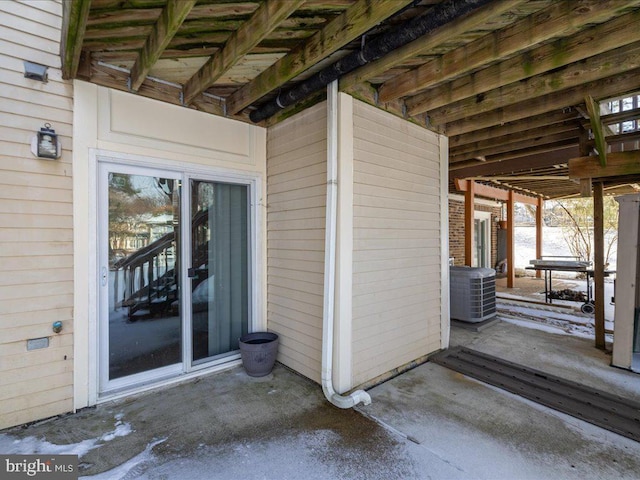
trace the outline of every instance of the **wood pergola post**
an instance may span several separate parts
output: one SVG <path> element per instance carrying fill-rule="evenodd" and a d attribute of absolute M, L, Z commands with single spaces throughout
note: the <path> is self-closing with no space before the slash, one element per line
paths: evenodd
<path fill-rule="evenodd" d="M 513 190 L 509 190 L 507 204 L 507 283 L 507 288 L 514 288 L 515 280 L 514 249 L 515 229 L 515 223 L 514 194 Z"/>
<path fill-rule="evenodd" d="M 603 182 L 595 182 L 593 186 L 594 229 L 594 294 L 595 304 L 595 346 L 600 349 L 605 349 L 605 318 L 604 314 L 605 310 L 604 285 L 604 231 L 603 208 Z"/>
<path fill-rule="evenodd" d="M 474 220 L 475 202 L 475 182 L 472 180 L 467 180 L 468 184 L 465 193 L 465 265 L 472 267 L 473 257 Z"/>
<path fill-rule="evenodd" d="M 536 210 L 536 258 L 539 259 L 542 257 L 543 253 L 543 228 L 544 224 L 543 219 L 543 213 L 544 201 L 542 197 L 538 197 L 538 200 Z M 536 269 L 536 278 L 541 278 L 542 271 Z"/>

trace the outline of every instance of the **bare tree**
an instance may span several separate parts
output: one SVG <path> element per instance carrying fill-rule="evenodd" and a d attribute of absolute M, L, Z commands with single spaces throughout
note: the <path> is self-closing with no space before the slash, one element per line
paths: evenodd
<path fill-rule="evenodd" d="M 560 201 L 556 201 L 551 210 L 551 214 L 557 224 L 561 226 L 564 238 L 572 255 L 584 260 L 593 261 L 593 201 L 590 197 Z M 618 205 L 613 197 L 605 197 L 603 203 L 603 214 L 605 249 L 605 264 L 608 264 L 611 256 L 615 251 L 618 235 Z"/>

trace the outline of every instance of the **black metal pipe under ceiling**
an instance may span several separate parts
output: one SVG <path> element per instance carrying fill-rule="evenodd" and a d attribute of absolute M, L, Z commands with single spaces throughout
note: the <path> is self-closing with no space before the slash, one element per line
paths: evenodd
<path fill-rule="evenodd" d="M 424 15 L 412 19 L 388 32 L 377 37 L 366 43 L 363 48 L 348 55 L 286 91 L 279 94 L 277 98 L 260 106 L 250 114 L 250 120 L 256 123 L 268 118 L 287 106 L 292 105 L 321 89 L 333 81 L 350 72 L 370 62 L 378 59 L 390 52 L 426 34 L 483 5 L 493 0 L 447 0 L 435 6 Z"/>

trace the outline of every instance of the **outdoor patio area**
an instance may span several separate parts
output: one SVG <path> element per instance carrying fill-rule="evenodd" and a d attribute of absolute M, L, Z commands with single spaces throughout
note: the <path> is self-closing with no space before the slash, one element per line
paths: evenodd
<path fill-rule="evenodd" d="M 339 410 L 325 401 L 319 386 L 279 365 L 268 377 L 250 378 L 239 368 L 134 398 L 105 404 L 73 414 L 0 433 L 0 450 L 6 453 L 79 454 L 81 476 L 99 479 L 144 478 L 233 479 L 341 479 L 479 479 L 636 478 L 640 468 L 640 443 L 471 379 L 433 363 L 428 362 L 369 390 L 374 403 L 356 410 Z M 500 321 L 479 332 L 452 327 L 451 346 L 462 345 L 640 402 L 640 375 L 610 367 L 610 355 L 594 348 L 590 339 L 527 328 L 505 321 Z"/>

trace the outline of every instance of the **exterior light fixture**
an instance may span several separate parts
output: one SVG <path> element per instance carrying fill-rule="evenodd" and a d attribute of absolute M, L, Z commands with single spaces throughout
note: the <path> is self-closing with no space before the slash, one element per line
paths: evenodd
<path fill-rule="evenodd" d="M 51 124 L 47 123 L 37 133 L 36 137 L 33 138 L 31 146 L 31 150 L 34 155 L 40 158 L 55 159 L 60 158 L 61 154 L 61 147 L 55 130 L 51 129 Z"/>
<path fill-rule="evenodd" d="M 24 66 L 25 70 L 24 77 L 38 81 L 47 82 L 48 78 L 48 67 L 46 66 L 27 61 L 24 61 Z"/>

